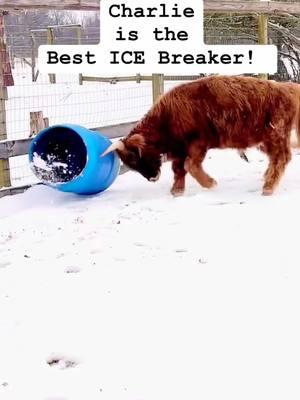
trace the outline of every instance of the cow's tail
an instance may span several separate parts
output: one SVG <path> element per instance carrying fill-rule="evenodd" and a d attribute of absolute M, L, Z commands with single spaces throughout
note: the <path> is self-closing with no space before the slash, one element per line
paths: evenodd
<path fill-rule="evenodd" d="M 300 149 L 300 85 L 296 83 L 293 83 L 292 86 L 293 91 L 292 92 L 296 101 L 297 107 L 295 119 L 293 123 L 293 128 L 295 131 L 295 136 L 296 141 L 294 142 L 292 141 L 291 143 L 292 147 L 296 147 L 296 148 Z"/>
<path fill-rule="evenodd" d="M 291 144 L 293 148 L 297 148 L 300 149 L 300 101 L 299 104 L 299 109 L 297 110 L 297 114 L 293 125 L 294 125 L 293 127 L 295 131 L 296 137 L 295 136 L 295 141 L 291 140 Z"/>
<path fill-rule="evenodd" d="M 244 161 L 249 162 L 249 160 L 245 151 L 243 150 L 238 150 L 238 155 L 239 153 L 240 159 L 241 157 Z"/>
<path fill-rule="evenodd" d="M 297 147 L 300 148 L 300 100 L 299 102 L 299 107 L 297 115 L 295 127 L 297 140 Z"/>

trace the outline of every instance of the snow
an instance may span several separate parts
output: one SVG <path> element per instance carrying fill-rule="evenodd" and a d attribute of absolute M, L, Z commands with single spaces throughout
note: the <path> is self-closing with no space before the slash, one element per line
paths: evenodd
<path fill-rule="evenodd" d="M 33 153 L 33 160 L 32 164 L 36 167 L 42 169 L 42 170 L 50 172 L 52 169 L 51 170 L 51 165 L 41 158 L 37 153 Z"/>
<path fill-rule="evenodd" d="M 45 160 L 38 154 L 34 151 L 32 161 L 30 164 L 31 168 L 35 170 L 35 174 L 40 180 L 40 181 L 45 183 L 49 182 L 58 184 L 63 183 L 62 178 L 62 174 L 64 175 L 68 174 L 69 176 L 74 174 L 72 170 L 73 164 L 71 161 L 69 165 L 59 161 L 55 161 L 59 158 L 54 154 L 47 154 L 46 156 L 47 160 Z M 66 157 L 70 160 L 72 157 L 71 153 Z"/>
<path fill-rule="evenodd" d="M 41 157 L 41 156 L 34 152 L 33 155 L 33 165 L 41 169 L 49 172 L 53 170 L 53 167 L 61 167 L 67 170 L 68 166 L 68 164 L 66 163 L 55 161 L 55 155 L 47 155 L 47 161 L 43 160 Z"/>
<path fill-rule="evenodd" d="M 211 151 L 204 167 L 220 183 L 212 191 L 202 189 L 192 178 L 188 178 L 186 194 L 178 199 L 168 194 L 173 179 L 169 163 L 164 165 L 160 181 L 151 184 L 136 173 L 130 172 L 120 176 L 108 190 L 95 196 L 78 196 L 39 185 L 22 194 L 0 199 L 0 400 L 7 400 L 99 400 L 228 399 L 232 400 L 299 399 L 300 325 L 299 214 L 300 192 L 299 155 L 295 154 L 276 193 L 270 197 L 261 196 L 262 177 L 267 162 L 259 152 L 249 152 L 250 163 L 243 162 L 234 151 Z"/>

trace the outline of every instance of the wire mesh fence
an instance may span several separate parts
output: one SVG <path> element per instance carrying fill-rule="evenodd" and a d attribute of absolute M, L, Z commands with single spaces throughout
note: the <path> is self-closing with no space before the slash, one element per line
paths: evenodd
<path fill-rule="evenodd" d="M 29 137 L 30 133 L 30 113 L 34 111 L 42 111 L 44 117 L 48 118 L 50 125 L 61 123 L 70 123 L 82 125 L 88 128 L 93 128 L 136 120 L 150 107 L 152 98 L 151 83 L 145 82 L 135 85 L 131 83 L 124 83 L 116 85 L 112 85 L 105 83 L 86 83 L 82 85 L 78 85 L 78 76 L 57 76 L 57 84 L 49 84 L 47 76 L 41 76 L 37 82 L 30 82 L 30 71 L 27 67 L 16 65 L 16 70 L 19 66 L 19 72 L 15 71 L 16 85 L 8 89 L 8 99 L 6 103 L 6 122 L 8 139 L 19 139 Z M 11 178 L 12 184 L 23 184 L 26 177 L 26 184 L 32 175 L 28 166 L 27 158 L 26 157 L 14 157 L 10 159 Z"/>
<path fill-rule="evenodd" d="M 6 139 L 11 140 L 28 138 L 30 134 L 30 112 L 42 111 L 44 117 L 48 118 L 50 125 L 61 123 L 70 123 L 82 125 L 88 128 L 93 128 L 136 120 L 148 110 L 152 101 L 151 82 L 143 82 L 135 84 L 125 82 L 117 85 L 98 82 L 85 82 L 80 86 L 78 75 L 56 75 L 56 84 L 51 84 L 48 74 L 38 74 L 35 81 L 31 78 L 37 73 L 37 50 L 39 45 L 49 43 L 49 26 L 52 31 L 52 44 L 99 44 L 100 26 L 96 19 L 91 21 L 98 26 L 90 26 L 89 16 L 77 12 L 76 19 L 69 23 L 57 13 L 55 15 L 57 24 L 45 14 L 26 12 L 21 24 L 10 16 L 5 16 L 6 42 L 6 49 L 1 51 L 8 53 L 14 84 L 7 87 L 7 100 L 5 100 L 5 135 L 0 133 L 0 140 Z M 6 168 L 7 176 L 10 172 L 10 184 L 14 186 L 32 183 L 36 181 L 29 167 L 27 156 L 10 157 Z M 33 64 L 36 69 L 33 75 Z"/>
<path fill-rule="evenodd" d="M 73 123 L 92 128 L 138 120 L 152 105 L 152 82 L 121 82 L 116 84 L 101 82 L 81 82 L 78 75 L 56 75 L 56 83 L 51 83 L 48 75 L 39 73 L 37 66 L 37 50 L 39 45 L 49 43 L 49 32 L 51 27 L 51 42 L 55 44 L 98 44 L 100 39 L 100 31 L 99 16 L 80 13 L 67 15 L 59 13 L 26 12 L 17 16 L 5 15 L 6 46 L 1 57 L 10 64 L 14 84 L 7 86 L 7 97 L 0 104 L 4 104 L 5 110 L 0 111 L 0 140 L 7 139 L 11 140 L 28 138 L 30 134 L 30 112 L 42 111 L 44 117 L 48 118 L 50 126 L 57 123 Z M 205 16 L 204 40 L 206 44 L 257 44 L 257 16 L 236 16 L 219 15 L 213 16 Z M 5 170 L 8 178 L 6 186 L 10 185 L 15 186 L 34 183 L 36 179 L 29 168 L 27 156 L 10 157 L 6 166 L 0 163 L 0 169 Z M 279 53 L 279 72 L 271 78 L 280 80 L 297 79 L 297 75 L 293 74 L 291 68 Z M 282 53 L 290 54 L 281 31 L 270 29 L 269 42 L 277 45 Z M 300 23 L 293 20 L 288 27 L 285 18 L 279 21 L 294 35 L 300 37 Z M 182 82 L 180 81 L 165 81 L 164 86 L 166 91 Z"/>

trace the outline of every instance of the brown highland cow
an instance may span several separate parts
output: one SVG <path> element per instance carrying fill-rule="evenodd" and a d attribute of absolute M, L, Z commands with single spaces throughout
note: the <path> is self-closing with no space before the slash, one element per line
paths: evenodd
<path fill-rule="evenodd" d="M 241 77 L 211 76 L 175 87 L 160 98 L 126 137 L 112 144 L 103 154 L 116 150 L 122 161 L 130 168 L 137 171 L 150 181 L 155 181 L 159 178 L 162 159 L 166 158 L 171 161 L 174 174 L 174 181 L 171 192 L 174 196 L 184 193 L 186 173 L 190 173 L 204 188 L 212 188 L 217 182 L 204 171 L 202 164 L 208 150 L 229 148 L 242 150 L 259 145 L 269 158 L 269 164 L 264 176 L 263 195 L 272 194 L 291 158 L 290 137 L 299 104 L 288 86 L 250 77 Z"/>

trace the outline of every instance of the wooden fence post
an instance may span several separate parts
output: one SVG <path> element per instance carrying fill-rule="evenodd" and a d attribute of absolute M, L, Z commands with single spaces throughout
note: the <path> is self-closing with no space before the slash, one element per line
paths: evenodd
<path fill-rule="evenodd" d="M 5 86 L 4 88 L 0 82 L 0 141 L 5 139 L 7 138 L 6 129 L 6 113 L 5 102 L 7 99 L 7 90 Z M 7 159 L 0 159 L 0 188 L 3 187 L 10 187 L 11 185 L 10 174 L 9 164 L 9 160 Z"/>
<path fill-rule="evenodd" d="M 37 111 L 39 112 L 30 112 L 30 132 L 29 137 L 32 137 L 36 135 L 43 129 L 47 127 L 49 127 L 49 119 L 43 117 L 43 112 L 41 111 Z"/>
<path fill-rule="evenodd" d="M 267 45 L 268 43 L 268 17 L 265 15 L 259 15 L 258 18 L 258 44 L 263 45 Z M 268 79 L 268 74 L 258 74 L 259 78 L 264 79 Z"/>
<path fill-rule="evenodd" d="M 54 41 L 54 36 L 53 29 L 48 27 L 47 30 L 47 43 L 48 45 L 52 45 Z M 49 74 L 49 77 L 50 83 L 56 83 L 56 78 L 55 74 Z"/>
<path fill-rule="evenodd" d="M 77 44 L 80 45 L 82 44 L 82 28 L 83 27 L 79 26 L 76 28 L 77 38 Z M 82 77 L 82 73 L 80 73 L 79 76 L 79 85 L 82 85 L 83 83 Z"/>
<path fill-rule="evenodd" d="M 9 59 L 11 64 L 11 68 L 14 69 L 15 67 L 15 56 L 13 51 L 13 47 L 11 46 L 10 45 L 8 49 L 9 55 Z"/>
<path fill-rule="evenodd" d="M 155 103 L 158 98 L 164 93 L 164 75 L 162 74 L 152 74 L 152 87 L 153 103 Z"/>
<path fill-rule="evenodd" d="M 35 80 L 36 59 L 35 52 L 35 42 L 33 33 L 31 32 L 30 38 L 31 40 L 31 64 L 32 78 L 32 82 L 36 81 Z"/>
<path fill-rule="evenodd" d="M 7 139 L 6 112 L 5 103 L 7 99 L 7 86 L 12 86 L 14 83 L 12 75 L 8 52 L 7 52 L 5 36 L 4 25 L 4 13 L 0 11 L 0 141 Z M 0 159 L 0 187 L 7 187 L 11 186 L 9 163 L 9 159 Z"/>

